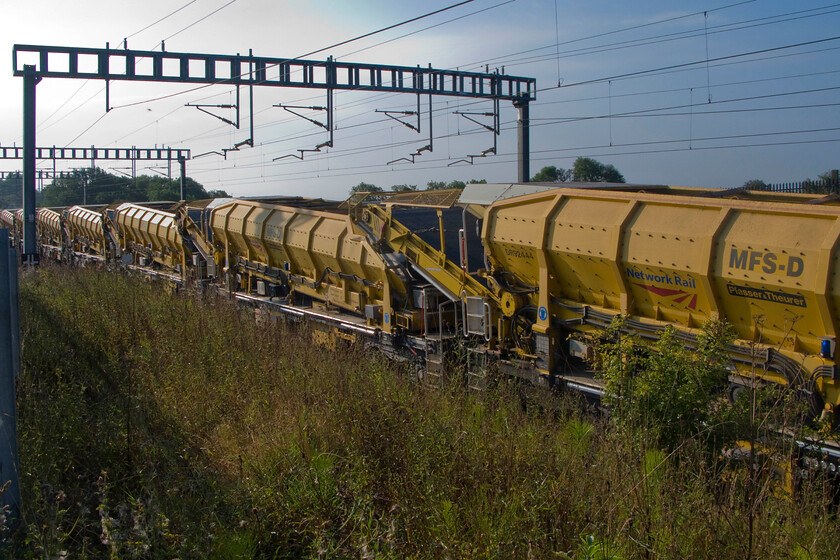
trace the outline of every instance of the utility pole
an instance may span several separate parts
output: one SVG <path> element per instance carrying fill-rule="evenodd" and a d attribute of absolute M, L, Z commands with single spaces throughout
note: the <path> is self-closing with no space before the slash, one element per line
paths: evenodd
<path fill-rule="evenodd" d="M 512 102 L 518 111 L 517 129 L 518 135 L 518 183 L 528 183 L 530 175 L 530 162 L 529 113 L 529 98 L 523 97 Z"/>
<path fill-rule="evenodd" d="M 180 167 L 180 200 L 183 201 L 185 200 L 185 185 L 186 177 L 185 164 L 186 160 L 182 155 L 178 160 Z"/>
<path fill-rule="evenodd" d="M 9 229 L 0 229 L 0 487 L 5 488 L 0 494 L 0 507 L 7 508 L 11 527 L 17 524 L 20 514 L 21 498 L 20 494 L 18 448 L 16 421 L 15 379 L 19 368 L 19 326 L 17 321 L 18 313 L 17 277 L 18 271 L 16 250 L 9 246 Z"/>
<path fill-rule="evenodd" d="M 36 65 L 24 65 L 23 74 L 24 87 L 23 96 L 23 130 L 24 134 L 23 167 L 23 252 L 22 257 L 23 261 L 32 264 L 37 263 L 35 208 L 36 188 L 36 161 L 35 157 L 36 139 L 36 87 L 42 78 L 36 73 Z"/>

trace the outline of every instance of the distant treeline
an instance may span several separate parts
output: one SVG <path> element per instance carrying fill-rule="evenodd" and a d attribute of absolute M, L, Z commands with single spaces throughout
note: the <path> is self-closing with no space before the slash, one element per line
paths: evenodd
<path fill-rule="evenodd" d="M 99 168 L 73 171 L 69 176 L 58 178 L 37 193 L 36 202 L 38 206 L 55 207 L 69 206 L 77 204 L 106 204 L 125 201 L 142 202 L 180 199 L 180 180 L 163 177 L 142 175 L 135 178 L 123 177 L 108 173 Z M 0 208 L 18 208 L 22 206 L 22 175 L 14 174 L 0 180 Z M 205 190 L 202 185 L 188 177 L 185 182 L 185 199 L 190 200 L 229 196 L 224 190 Z"/>

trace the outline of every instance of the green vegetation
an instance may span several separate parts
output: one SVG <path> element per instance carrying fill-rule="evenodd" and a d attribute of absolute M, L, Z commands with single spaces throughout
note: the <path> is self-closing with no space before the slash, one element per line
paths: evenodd
<path fill-rule="evenodd" d="M 625 177 L 611 164 L 604 164 L 594 159 L 586 157 L 578 157 L 574 163 L 572 169 L 567 169 L 550 166 L 544 167 L 535 175 L 531 178 L 531 182 L 598 182 L 625 183 Z"/>
<path fill-rule="evenodd" d="M 140 175 L 134 179 L 119 176 L 108 173 L 99 168 L 75 170 L 68 176 L 56 179 L 38 192 L 36 202 L 38 206 L 61 207 L 82 204 L 85 200 L 89 204 L 109 204 L 114 202 L 175 201 L 180 199 L 180 179 L 169 179 L 165 177 Z M 0 208 L 20 208 L 22 204 L 22 177 L 17 174 L 0 180 Z M 205 190 L 199 183 L 188 177 L 185 182 L 185 200 L 193 200 L 229 196 L 224 190 Z"/>
<path fill-rule="evenodd" d="M 483 179 L 478 180 L 473 179 L 466 183 L 458 180 L 454 180 L 448 183 L 441 181 L 431 181 L 427 183 L 427 188 L 422 190 L 462 189 L 468 184 L 485 184 L 488 182 Z M 375 193 L 384 192 L 385 189 L 369 183 L 361 182 L 357 185 L 351 187 L 350 192 L 351 194 L 359 192 L 370 192 Z M 400 184 L 391 186 L 387 191 L 394 192 L 401 192 L 418 191 L 417 185 Z"/>
<path fill-rule="evenodd" d="M 0 208 L 22 208 L 22 186 L 23 182 L 21 173 L 16 173 L 0 179 Z"/>
<path fill-rule="evenodd" d="M 478 397 L 454 385 L 443 390 L 425 390 L 393 364 L 349 345 L 334 352 L 311 346 L 306 330 L 237 309 L 227 298 L 166 290 L 163 285 L 120 273 L 43 267 L 22 277 L 23 365 L 18 390 L 24 525 L 8 539 L 3 553 L 16 558 L 638 558 L 835 558 L 840 547 L 840 522 L 829 510 L 829 488 L 819 480 L 804 480 L 792 498 L 781 491 L 769 471 L 716 460 L 691 426 L 676 426 L 682 442 L 668 446 L 634 434 L 644 429 L 629 421 L 605 423 L 580 413 L 576 402 L 541 392 L 526 398 L 520 388 L 505 381 Z M 706 370 L 714 378 L 718 367 L 712 358 Z"/>
<path fill-rule="evenodd" d="M 106 204 L 125 201 L 137 202 L 171 200 L 176 201 L 180 199 L 180 180 L 142 175 L 134 179 L 114 175 L 106 172 L 99 168 L 74 171 L 69 177 L 55 179 L 41 191 L 38 205 L 51 207 L 81 204 L 85 198 L 88 204 Z M 223 191 L 206 191 L 199 183 L 188 177 L 185 182 L 185 200 L 191 200 L 229 196 Z"/>
<path fill-rule="evenodd" d="M 572 170 L 562 168 L 558 168 L 555 166 L 545 166 L 529 180 L 532 182 L 565 182 L 573 180 Z"/>
<path fill-rule="evenodd" d="M 372 184 L 363 182 L 360 182 L 359 184 L 352 187 L 350 192 L 351 194 L 359 192 L 383 192 L 382 188 Z"/>
<path fill-rule="evenodd" d="M 672 450 L 688 439 L 696 438 L 703 442 L 714 442 L 713 453 L 719 452 L 722 447 L 734 443 L 741 435 L 735 428 L 741 424 L 733 422 L 731 405 L 727 399 L 729 380 L 727 346 L 736 337 L 730 326 L 723 322 L 713 321 L 704 325 L 695 350 L 687 349 L 674 328 L 668 326 L 655 343 L 647 343 L 633 335 L 625 334 L 625 317 L 617 317 L 603 335 L 598 345 L 596 368 L 602 372 L 606 387 L 605 403 L 612 408 L 615 424 L 649 437 L 650 443 L 658 447 Z"/>
<path fill-rule="evenodd" d="M 442 181 L 431 181 L 427 183 L 427 190 L 459 189 L 464 189 L 467 184 L 485 184 L 488 182 L 483 179 L 478 180 L 472 179 L 467 182 L 456 180 L 446 183 Z"/>

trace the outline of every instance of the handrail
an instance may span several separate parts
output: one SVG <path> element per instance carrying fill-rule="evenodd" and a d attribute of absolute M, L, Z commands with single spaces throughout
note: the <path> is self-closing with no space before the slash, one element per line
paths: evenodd
<path fill-rule="evenodd" d="M 485 333 L 484 335 L 485 341 L 489 342 L 492 337 L 492 314 L 490 305 L 486 302 L 484 302 L 484 308 L 486 312 L 485 319 Z"/>

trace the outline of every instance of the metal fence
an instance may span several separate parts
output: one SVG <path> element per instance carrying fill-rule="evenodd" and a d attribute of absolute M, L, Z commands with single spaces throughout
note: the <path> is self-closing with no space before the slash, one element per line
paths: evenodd
<path fill-rule="evenodd" d="M 817 180 L 812 180 L 808 179 L 803 181 L 767 184 L 762 181 L 751 181 L 743 186 L 748 190 L 787 193 L 830 194 L 840 194 L 840 177 L 838 177 L 838 170 L 832 170 L 827 177 Z"/>

